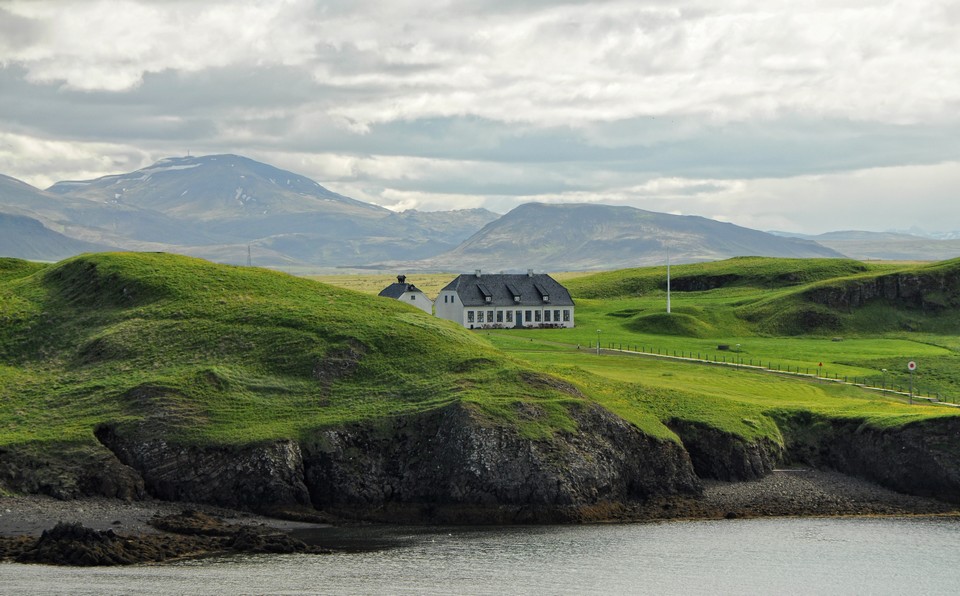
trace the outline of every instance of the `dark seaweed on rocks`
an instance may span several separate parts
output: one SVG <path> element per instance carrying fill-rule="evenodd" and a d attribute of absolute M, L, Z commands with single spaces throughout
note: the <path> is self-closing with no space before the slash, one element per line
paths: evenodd
<path fill-rule="evenodd" d="M 187 510 L 179 514 L 155 517 L 150 523 L 155 527 L 169 533 L 128 536 L 118 534 L 111 530 L 101 531 L 88 528 L 77 522 L 68 523 L 60 522 L 54 528 L 44 531 L 38 539 L 24 536 L 12 537 L 0 537 L 0 560 L 11 560 L 21 563 L 34 563 L 76 566 L 110 566 L 160 562 L 178 558 L 228 552 L 259 553 L 299 553 L 322 554 L 332 552 L 328 549 L 309 545 L 276 528 L 228 524 L 217 518 L 197 511 Z"/>
<path fill-rule="evenodd" d="M 22 563 L 37 563 L 82 566 L 126 565 L 150 561 L 162 561 L 178 554 L 176 549 L 159 541 L 148 541 L 124 538 L 110 530 L 100 531 L 87 528 L 78 523 L 65 523 L 61 522 L 51 529 L 45 531 L 36 543 L 16 557 L 16 561 Z"/>

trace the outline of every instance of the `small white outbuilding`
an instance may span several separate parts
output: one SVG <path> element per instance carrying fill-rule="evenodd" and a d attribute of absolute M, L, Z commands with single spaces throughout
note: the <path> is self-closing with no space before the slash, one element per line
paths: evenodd
<path fill-rule="evenodd" d="M 390 285 L 380 292 L 379 296 L 391 298 L 398 300 L 416 307 L 429 314 L 433 314 L 433 302 L 419 289 L 414 285 L 406 282 L 406 275 L 397 275 L 397 282 Z"/>

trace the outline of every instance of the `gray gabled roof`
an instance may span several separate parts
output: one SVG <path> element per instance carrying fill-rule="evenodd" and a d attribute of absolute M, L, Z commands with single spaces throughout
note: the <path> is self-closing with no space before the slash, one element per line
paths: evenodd
<path fill-rule="evenodd" d="M 381 292 L 377 295 L 396 299 L 402 296 L 406 292 L 424 293 L 412 284 L 404 283 L 394 283 L 381 291 Z"/>
<path fill-rule="evenodd" d="M 464 306 L 573 306 L 574 302 L 566 288 L 546 274 L 482 274 L 478 277 L 474 274 L 461 274 L 444 287 L 442 291 L 455 291 Z M 514 299 L 518 294 L 520 298 L 519 303 Z"/>

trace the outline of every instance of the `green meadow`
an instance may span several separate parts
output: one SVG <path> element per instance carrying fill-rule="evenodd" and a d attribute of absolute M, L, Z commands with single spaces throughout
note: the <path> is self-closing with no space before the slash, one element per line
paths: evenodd
<path fill-rule="evenodd" d="M 785 259 L 745 258 L 717 262 L 671 267 L 671 313 L 667 315 L 666 271 L 664 267 L 624 270 L 579 277 L 565 282 L 577 302 L 576 328 L 568 330 L 510 330 L 502 333 L 540 342 L 553 342 L 569 346 L 612 348 L 745 364 L 909 390 L 910 378 L 907 362 L 917 362 L 914 384 L 923 394 L 940 395 L 945 401 L 960 401 L 960 318 L 954 303 L 931 313 L 879 300 L 863 308 L 831 312 L 841 324 L 825 329 L 814 326 L 783 329 L 781 319 L 804 309 L 815 312 L 824 307 L 807 303 L 804 297 L 812 288 L 892 274 L 960 276 L 960 260 L 926 266 L 882 265 L 835 259 Z"/>
<path fill-rule="evenodd" d="M 776 418 L 796 411 L 887 427 L 929 417 L 959 415 L 952 407 L 906 404 L 902 398 L 835 383 L 723 367 L 593 351 L 598 335 L 603 346 L 742 360 L 770 367 L 811 368 L 823 362 L 822 374 L 869 378 L 879 385 L 884 367 L 888 384 L 906 384 L 906 361 L 918 361 L 917 387 L 954 399 L 960 395 L 955 279 L 957 261 L 928 266 L 873 265 L 841 260 L 744 259 L 673 267 L 672 313 L 667 316 L 663 267 L 563 277 L 577 301 L 576 328 L 568 330 L 505 330 L 472 332 L 375 293 L 393 279 L 328 279 L 351 289 L 258 268 L 232 267 L 169 254 L 104 253 L 77 257 L 49 265 L 0 258 L 0 447 L 62 449 L 64 445 L 96 446 L 94 431 L 106 423 L 138 433 L 193 444 L 246 444 L 283 438 L 307 439 L 319 429 L 425 411 L 460 401 L 494 425 L 509 425 L 529 439 L 576 429 L 572 410 L 596 402 L 652 435 L 676 441 L 668 426 L 671 420 L 694 420 L 749 437 L 780 439 Z M 935 309 L 879 300 L 862 309 L 831 309 L 810 298 L 893 274 L 938 281 Z M 433 294 L 453 276 L 416 277 L 407 278 Z"/>
<path fill-rule="evenodd" d="M 806 296 L 814 289 L 872 282 L 880 276 L 943 277 L 948 289 L 960 272 L 960 260 L 934 264 L 869 263 L 840 259 L 778 259 L 753 257 L 671 267 L 671 312 L 667 314 L 666 267 L 652 267 L 591 274 L 556 275 L 569 288 L 577 303 L 575 328 L 474 331 L 502 351 L 589 390 L 594 399 L 655 435 L 670 436 L 662 424 L 672 419 L 698 420 L 742 435 L 780 438 L 772 417 L 802 411 L 830 418 L 856 419 L 875 426 L 899 425 L 924 418 L 959 415 L 956 410 L 887 392 L 875 391 L 832 381 L 843 380 L 907 392 L 910 385 L 909 360 L 919 364 L 913 379 L 916 394 L 937 395 L 946 402 L 960 402 L 960 291 L 944 297 L 942 309 L 930 311 L 880 299 L 860 309 L 837 310 L 810 303 Z M 819 313 L 821 309 L 830 311 L 832 326 L 822 327 L 823 317 L 797 318 L 796 313 Z M 613 349 L 681 357 L 690 361 L 613 353 Z M 703 362 L 742 363 L 744 367 L 712 366 Z M 757 368 L 794 373 L 787 375 L 760 372 Z M 598 356 L 595 350 L 598 340 L 604 351 Z"/>

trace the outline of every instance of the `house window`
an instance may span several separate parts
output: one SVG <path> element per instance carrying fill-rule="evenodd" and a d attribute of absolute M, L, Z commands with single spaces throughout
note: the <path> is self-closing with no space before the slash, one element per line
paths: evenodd
<path fill-rule="evenodd" d="M 445 295 L 444 298 L 444 303 L 448 303 L 448 300 L 449 296 Z"/>
<path fill-rule="evenodd" d="M 411 300 L 415 300 L 416 299 L 416 295 L 411 295 L 410 298 Z"/>
<path fill-rule="evenodd" d="M 496 320 L 498 323 L 502 323 L 504 319 L 503 318 L 503 311 L 497 311 L 496 316 Z"/>
<path fill-rule="evenodd" d="M 525 312 L 525 321 L 528 322 L 532 322 L 532 311 L 528 310 L 526 311 Z"/>
<path fill-rule="evenodd" d="M 560 322 L 561 312 L 558 308 L 557 310 L 554 310 L 554 321 L 556 322 Z"/>
<path fill-rule="evenodd" d="M 570 320 L 570 314 L 571 310 L 566 309 L 564 310 L 563 311 L 563 321 L 565 322 L 569 322 Z"/>
<path fill-rule="evenodd" d="M 487 321 L 492 323 L 493 321 L 494 323 L 494 311 L 491 310 L 487 312 Z"/>
<path fill-rule="evenodd" d="M 511 310 L 506 312 L 506 322 L 511 323 L 513 322 L 513 311 Z"/>
<path fill-rule="evenodd" d="M 535 322 L 541 322 L 542 312 L 543 311 L 538 310 L 534 312 L 535 318 Z"/>
<path fill-rule="evenodd" d="M 474 321 L 474 311 L 468 309 L 467 314 L 467 322 L 469 323 L 473 323 Z"/>
<path fill-rule="evenodd" d="M 551 320 L 551 311 L 549 310 L 545 310 L 544 313 L 544 321 L 546 322 L 550 322 Z"/>
<path fill-rule="evenodd" d="M 484 321 L 484 311 L 477 311 L 477 322 L 479 323 L 483 323 Z"/>

